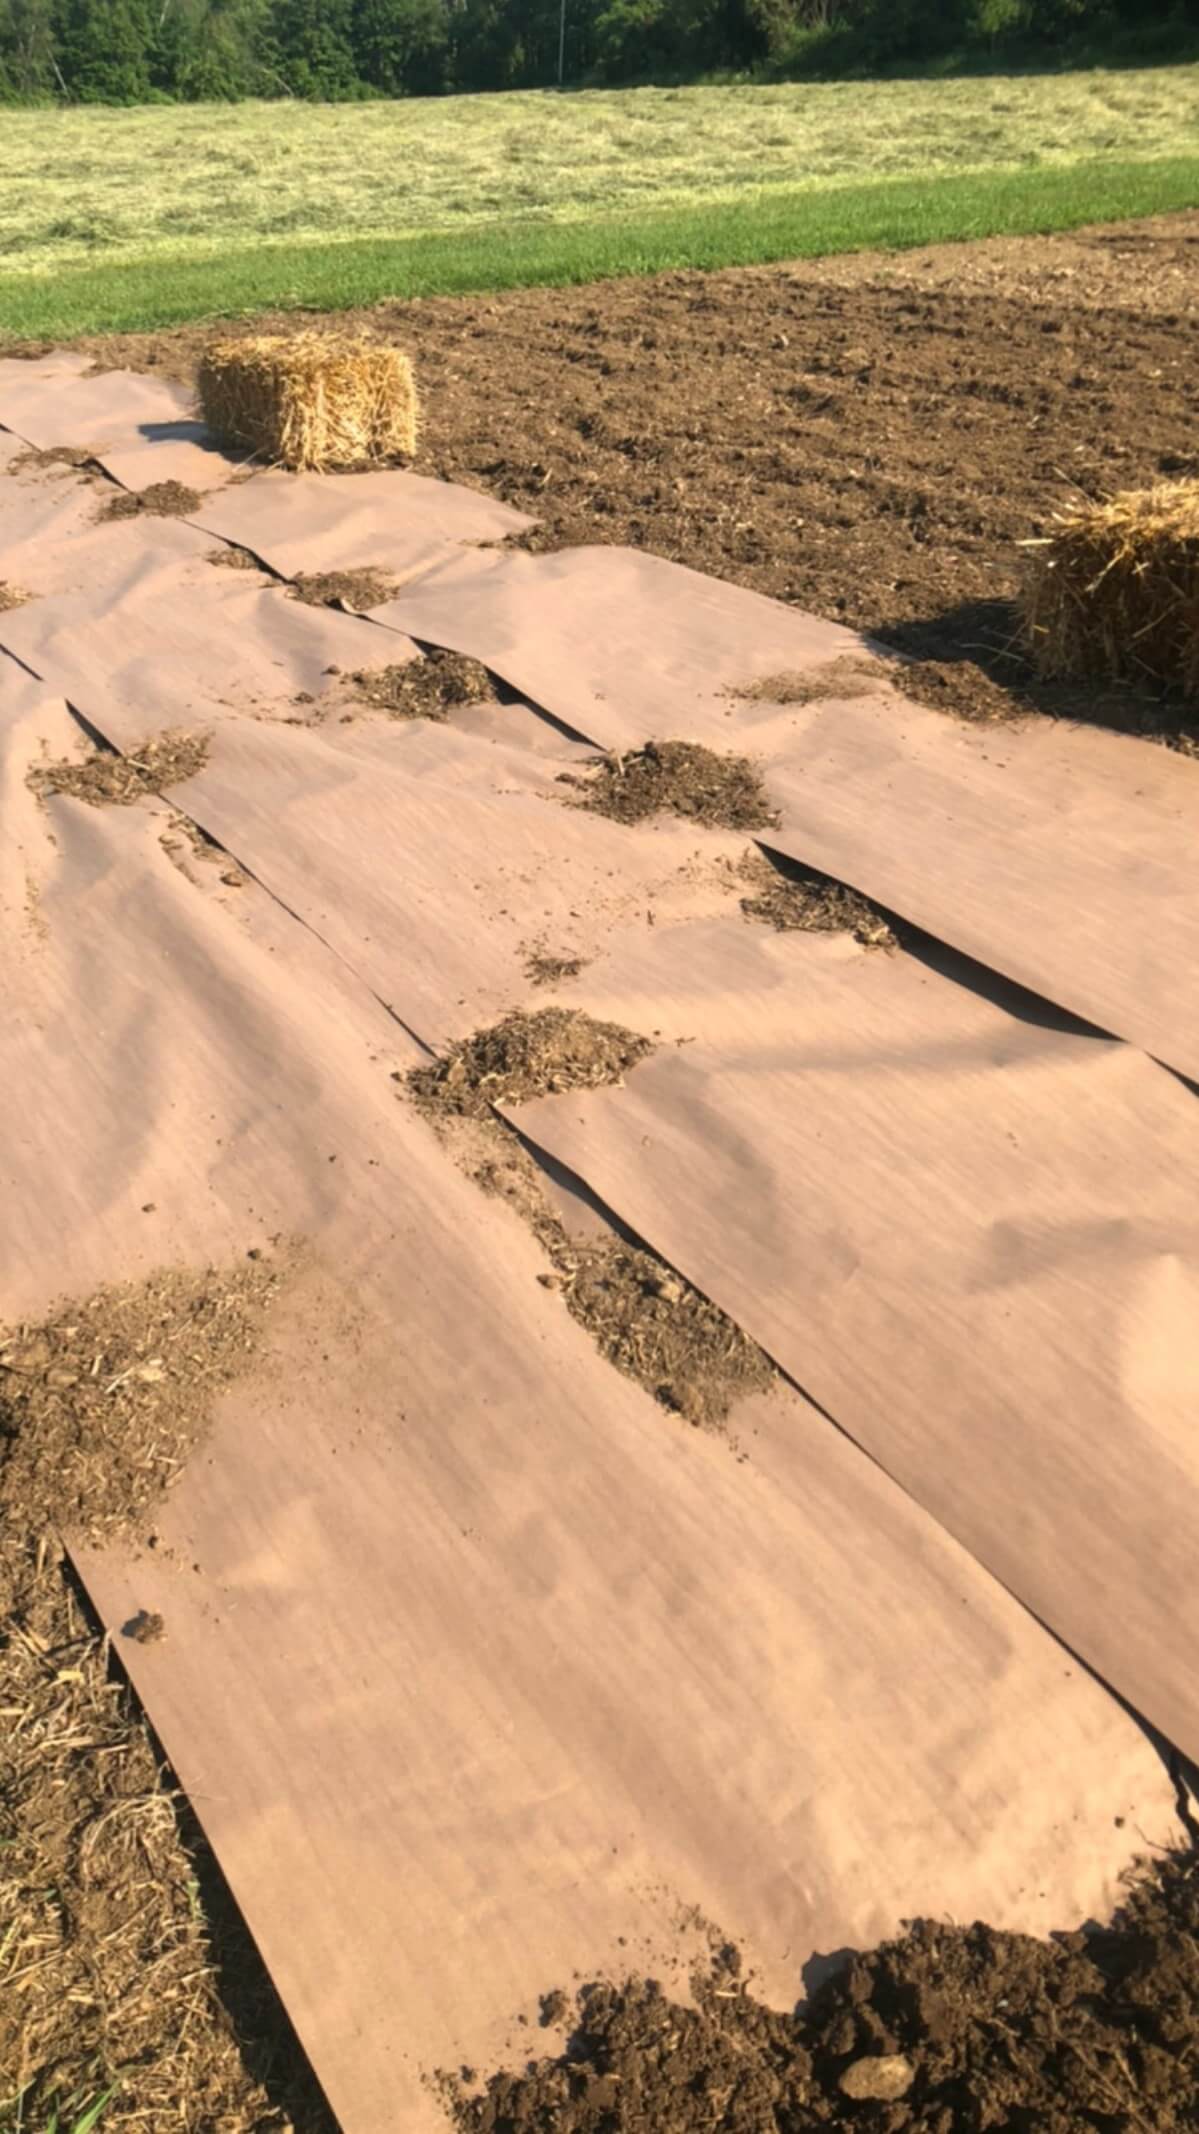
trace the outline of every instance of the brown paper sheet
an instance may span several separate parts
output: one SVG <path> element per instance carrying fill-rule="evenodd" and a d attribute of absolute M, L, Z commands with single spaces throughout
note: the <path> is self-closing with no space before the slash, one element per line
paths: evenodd
<path fill-rule="evenodd" d="M 78 557 L 98 560 L 98 568 L 79 589 L 42 598 L 0 616 L 0 645 L 41 677 L 117 745 L 128 747 L 150 733 L 217 722 L 235 712 L 303 720 L 340 674 L 417 656 L 410 641 L 331 608 L 303 603 L 256 576 L 212 567 L 206 560 L 212 537 L 178 521 L 161 521 L 149 535 L 142 520 L 98 527 Z"/>
<path fill-rule="evenodd" d="M 390 469 L 338 475 L 298 475 L 267 471 L 205 503 L 196 520 L 231 543 L 246 547 L 282 576 L 373 567 L 401 582 L 453 558 L 461 547 L 500 542 L 534 524 L 530 518 L 488 496 L 456 485 Z"/>
<path fill-rule="evenodd" d="M 677 1936 L 678 1907 L 692 1904 L 746 1944 L 764 1992 L 786 2006 L 811 1954 L 873 1939 L 916 1911 L 1043 1929 L 1106 1910 L 1132 1846 L 1172 1834 L 1171 1788 L 1133 1719 L 850 1442 L 786 1389 L 738 1418 L 744 1452 L 680 1426 L 609 1369 L 537 1276 L 539 1252 L 510 1211 L 479 1196 L 396 1097 L 390 1071 L 416 1049 L 314 935 L 255 885 L 229 891 L 206 861 L 186 869 L 163 846 L 171 812 L 34 802 L 24 771 L 62 743 L 63 709 L 11 676 L 0 698 L 1 788 L 35 906 L 6 909 L 0 973 L 28 1012 L 0 1030 L 3 1314 L 11 1316 L 161 1262 L 233 1255 L 281 1230 L 307 1239 L 254 1378 L 223 1401 L 218 1434 L 170 1494 L 152 1555 L 79 1554 L 87 1581 L 114 1633 L 141 1606 L 164 1614 L 163 1645 L 119 1645 L 348 2134 L 442 2124 L 427 2073 L 528 2050 L 511 2019 L 559 1980 L 642 1961 L 666 1976 L 692 1952 Z"/>
<path fill-rule="evenodd" d="M 778 936 L 719 921 L 688 928 L 684 959 L 670 940 L 626 941 L 578 982 L 579 1004 L 640 1029 L 651 1015 L 665 1042 L 620 1088 L 522 1106 L 519 1125 L 758 1339 L 784 1369 L 1028 1607 L 1178 1745 L 1199 1758 L 1199 1703 L 1190 1654 L 1199 1626 L 1190 1543 L 1198 1519 L 1199 1233 L 1192 1183 L 1199 1154 L 1199 1108 L 1186 1088 L 1131 1048 L 1066 1023 L 1026 995 L 999 1001 L 905 955 L 865 954 L 842 937 Z"/>
<path fill-rule="evenodd" d="M 868 690 L 871 648 L 850 632 L 632 550 L 586 548 L 547 556 L 501 555 L 467 558 L 434 572 L 376 613 L 379 620 L 479 657 L 531 700 L 606 748 L 627 749 L 655 736 L 691 739 L 756 755 L 784 817 L 780 849 L 852 883 L 940 938 L 1085 1018 L 1132 1040 L 1188 1076 L 1199 1077 L 1199 897 L 1192 857 L 1199 816 L 1199 765 L 1131 738 L 1082 729 L 967 729 L 907 701 L 886 686 L 893 668 L 876 661 L 879 693 L 846 698 L 830 676 L 824 701 L 783 710 L 728 694 L 782 674 L 805 679 L 834 658 L 858 661 Z"/>
<path fill-rule="evenodd" d="M 0 424 L 40 450 L 56 447 L 86 448 L 124 486 L 137 490 L 165 480 L 175 480 L 202 491 L 228 480 L 244 461 L 244 454 L 224 451 L 194 415 L 192 396 L 181 386 L 140 374 L 116 371 L 89 374 L 85 357 L 66 363 L 61 353 L 49 360 L 36 362 L 0 361 Z"/>

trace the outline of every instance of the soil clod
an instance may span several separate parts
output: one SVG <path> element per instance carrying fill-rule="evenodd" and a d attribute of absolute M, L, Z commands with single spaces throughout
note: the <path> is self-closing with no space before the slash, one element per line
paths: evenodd
<path fill-rule="evenodd" d="M 900 945 L 895 923 L 882 909 L 850 886 L 778 854 L 768 858 L 758 851 L 748 854 L 738 871 L 753 893 L 741 899 L 741 909 L 748 918 L 766 923 L 779 931 L 848 933 L 863 947 L 893 950 Z"/>
<path fill-rule="evenodd" d="M 432 1063 L 409 1071 L 406 1082 L 420 1108 L 430 1113 L 486 1116 L 492 1105 L 521 1103 L 539 1096 L 620 1083 L 628 1069 L 654 1049 L 648 1040 L 618 1025 L 594 1019 L 580 1012 L 551 1007 L 529 1014 L 519 1011 L 454 1046 Z"/>
<path fill-rule="evenodd" d="M 582 786 L 579 806 L 626 824 L 638 824 L 665 812 L 710 827 L 751 830 L 777 825 L 778 817 L 770 806 L 760 775 L 747 757 L 720 754 L 696 743 L 671 741 L 647 743 L 641 750 L 626 754 L 611 753 L 598 758 L 586 778 L 564 773 L 562 782 Z"/>
<path fill-rule="evenodd" d="M 60 760 L 36 765 L 28 775 L 28 785 L 37 795 L 66 794 L 95 806 L 128 805 L 196 775 L 208 758 L 209 736 L 167 732 L 140 743 L 136 756 L 96 747 L 82 758 Z"/>
<path fill-rule="evenodd" d="M 168 480 L 152 484 L 138 492 L 123 490 L 114 495 L 97 515 L 103 521 L 121 520 L 143 515 L 171 517 L 188 517 L 200 507 L 203 498 L 200 493 L 175 480 Z"/>
<path fill-rule="evenodd" d="M 399 718 L 445 720 L 452 709 L 469 704 L 495 701 L 495 692 L 487 669 L 478 661 L 449 651 L 434 649 L 418 660 L 357 671 L 350 676 L 356 695 L 364 702 Z"/>
<path fill-rule="evenodd" d="M 349 570 L 298 574 L 291 580 L 290 595 L 306 604 L 339 606 L 354 612 L 361 612 L 383 604 L 394 597 L 398 590 L 397 582 L 388 574 L 374 567 L 363 567 Z"/>

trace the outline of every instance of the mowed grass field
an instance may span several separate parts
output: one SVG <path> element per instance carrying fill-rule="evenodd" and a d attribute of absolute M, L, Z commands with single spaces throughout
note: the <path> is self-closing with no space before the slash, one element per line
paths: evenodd
<path fill-rule="evenodd" d="M 299 302 L 334 307 L 390 296 L 585 278 L 657 267 L 738 263 L 882 244 L 1075 226 L 1091 220 L 1199 204 L 1199 65 L 1131 71 L 913 81 L 520 93 L 330 106 L 285 103 L 6 111 L 0 131 L 0 331 L 20 336 L 167 324 L 189 317 Z"/>

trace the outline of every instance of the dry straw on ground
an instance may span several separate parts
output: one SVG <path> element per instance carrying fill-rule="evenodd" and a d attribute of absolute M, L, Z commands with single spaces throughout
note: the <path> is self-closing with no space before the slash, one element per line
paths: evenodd
<path fill-rule="evenodd" d="M 1050 537 L 1027 545 L 1031 560 L 1021 606 L 1031 652 L 1043 675 L 1052 678 L 1106 678 L 1147 681 L 1199 695 L 1199 482 L 1190 479 L 1118 494 L 1104 503 L 1084 502 L 1061 514 Z"/>
<path fill-rule="evenodd" d="M 303 333 L 292 336 L 259 336 L 212 341 L 197 367 L 197 386 L 203 418 L 217 434 L 294 470 L 351 469 L 411 457 L 416 446 L 417 398 L 410 359 L 400 349 L 361 333 Z"/>

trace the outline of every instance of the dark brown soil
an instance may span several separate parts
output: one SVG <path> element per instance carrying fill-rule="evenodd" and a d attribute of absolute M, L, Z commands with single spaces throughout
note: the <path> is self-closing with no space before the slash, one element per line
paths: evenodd
<path fill-rule="evenodd" d="M 188 517 L 201 506 L 202 494 L 174 480 L 154 483 L 138 493 L 121 489 L 103 506 L 98 515 L 102 520 L 118 520 L 144 515 L 176 517 Z"/>
<path fill-rule="evenodd" d="M 640 750 L 625 754 L 610 753 L 596 760 L 593 768 L 582 776 L 564 773 L 559 781 L 579 788 L 579 806 L 626 824 L 637 824 L 667 813 L 711 827 L 748 831 L 778 824 L 778 815 L 771 809 L 760 775 L 747 757 L 717 753 L 699 744 L 679 741 L 649 742 Z"/>
<path fill-rule="evenodd" d="M 555 955 L 536 948 L 528 956 L 525 965 L 525 972 L 534 986 L 541 987 L 552 987 L 578 976 L 586 966 L 587 958 Z"/>
<path fill-rule="evenodd" d="M 36 765 L 29 773 L 28 784 L 37 794 L 68 794 L 96 806 L 130 805 L 144 796 L 193 777 L 204 765 L 208 751 L 208 736 L 167 733 L 152 737 L 140 745 L 137 757 L 97 747 L 80 759 L 65 759 Z"/>
<path fill-rule="evenodd" d="M 929 1923 L 852 1962 L 801 2017 L 775 2013 L 755 2001 L 731 1951 L 696 1988 L 696 2006 L 679 2006 L 645 1980 L 587 1987 L 575 1999 L 567 2054 L 535 2063 L 526 2074 L 494 2076 L 482 2093 L 448 2084 L 461 2134 L 793 2134 L 812 2128 L 863 2128 L 879 2134 L 1166 2134 L 1199 2124 L 1199 2064 L 1193 2051 L 1199 1994 L 1199 1868 L 1191 1854 L 1150 1871 L 1132 1892 L 1118 1930 L 1043 1940 Z"/>
<path fill-rule="evenodd" d="M 444 720 L 453 708 L 495 700 L 495 692 L 488 671 L 479 661 L 446 650 L 432 649 L 420 660 L 353 672 L 350 679 L 360 701 L 398 717 Z"/>
<path fill-rule="evenodd" d="M 396 582 L 385 573 L 371 566 L 343 571 L 297 574 L 291 581 L 291 596 L 308 604 L 341 606 L 352 612 L 360 612 L 382 604 L 394 597 L 398 589 Z"/>
<path fill-rule="evenodd" d="M 24 604 L 33 596 L 20 588 L 6 581 L 0 581 L 0 613 L 8 612 Z"/>
<path fill-rule="evenodd" d="M 518 1104 L 539 1096 L 621 1082 L 627 1070 L 654 1049 L 650 1041 L 630 1031 L 571 1010 L 549 1007 L 530 1014 L 519 1011 L 456 1045 L 429 1065 L 415 1068 L 402 1078 L 422 1110 L 432 1114 L 461 1114 L 485 1118 L 494 1104 Z"/>
<path fill-rule="evenodd" d="M 499 1119 L 470 1123 L 470 1142 L 449 1145 L 482 1190 L 503 1197 L 533 1230 L 551 1265 L 540 1281 L 560 1293 L 568 1310 L 593 1338 L 604 1357 L 671 1411 L 697 1427 L 717 1428 L 726 1423 L 739 1400 L 769 1388 L 776 1374 L 768 1357 L 724 1313 L 639 1240 L 615 1231 L 581 1240 L 571 1236 L 548 1200 L 543 1173 L 515 1134 Z"/>
<path fill-rule="evenodd" d="M 849 933 L 862 947 L 893 949 L 900 944 L 895 921 L 879 907 L 848 885 L 778 854 L 770 857 L 754 850 L 742 861 L 741 876 L 753 893 L 740 901 L 745 915 L 782 931 Z"/>
<path fill-rule="evenodd" d="M 757 269 L 678 273 L 587 287 L 381 304 L 360 321 L 403 342 L 420 370 L 424 414 L 418 468 L 487 489 L 539 518 L 538 546 L 623 540 L 850 624 L 924 663 L 904 680 L 938 708 L 982 718 L 1034 709 L 1168 735 L 1186 726 L 1179 708 L 1155 692 L 1038 682 L 1018 640 L 1014 608 L 1024 538 L 1045 534 L 1063 502 L 1199 472 L 1192 403 L 1199 211 L 1058 237 L 1011 239 Z M 198 325 L 168 334 L 112 337 L 88 343 L 101 360 L 189 378 L 208 329 Z M 276 313 L 246 330 L 288 330 L 295 320 Z"/>

